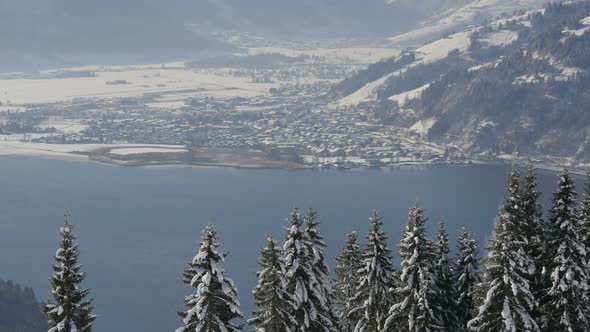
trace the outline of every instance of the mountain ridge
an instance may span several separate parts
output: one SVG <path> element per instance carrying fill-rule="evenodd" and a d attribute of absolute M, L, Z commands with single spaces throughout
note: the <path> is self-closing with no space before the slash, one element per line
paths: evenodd
<path fill-rule="evenodd" d="M 433 142 L 444 145 L 457 153 L 483 157 L 516 154 L 543 157 L 569 158 L 580 161 L 590 160 L 587 135 L 590 131 L 590 117 L 584 111 L 590 100 L 590 62 L 587 56 L 590 42 L 590 3 L 572 1 L 548 5 L 543 9 L 516 13 L 486 24 L 452 34 L 416 49 L 408 49 L 401 56 L 375 64 L 337 85 L 332 94 L 341 107 L 368 107 L 386 123 L 393 123 L 417 132 Z"/>

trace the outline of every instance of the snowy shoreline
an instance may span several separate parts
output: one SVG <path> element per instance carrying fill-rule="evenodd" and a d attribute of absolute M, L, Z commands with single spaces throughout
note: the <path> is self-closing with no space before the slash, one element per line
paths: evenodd
<path fill-rule="evenodd" d="M 145 156 L 152 155 L 168 155 L 187 152 L 186 147 L 179 145 L 145 144 L 56 144 L 34 143 L 11 141 L 0 141 L 0 158 L 14 156 L 68 160 L 99 163 L 109 165 L 127 167 L 189 167 L 249 169 L 324 169 L 324 167 L 315 167 L 310 165 L 268 160 L 245 161 L 238 156 L 229 162 L 204 162 L 194 161 L 189 163 L 178 159 L 152 159 Z M 527 158 L 514 158 L 510 156 L 502 156 L 496 159 L 488 159 L 468 158 L 460 160 L 438 161 L 422 161 L 402 162 L 386 166 L 377 167 L 357 166 L 348 167 L 344 169 L 332 167 L 327 168 L 346 170 L 363 169 L 393 169 L 399 167 L 416 166 L 461 165 L 467 166 L 474 165 L 509 165 L 513 163 L 523 165 L 527 162 Z M 536 168 L 552 172 L 559 172 L 566 167 L 572 174 L 583 175 L 588 174 L 588 168 L 584 166 L 572 166 L 571 161 L 566 161 L 561 165 L 557 161 L 549 162 L 545 161 L 541 162 L 533 159 Z M 108 156 L 125 157 L 129 155 L 130 159 L 113 159 Z"/>

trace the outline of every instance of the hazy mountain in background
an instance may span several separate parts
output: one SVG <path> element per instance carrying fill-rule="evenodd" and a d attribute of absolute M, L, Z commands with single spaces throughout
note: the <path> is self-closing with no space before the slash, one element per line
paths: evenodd
<path fill-rule="evenodd" d="M 23 70 L 92 64 L 118 64 L 173 61 L 235 51 L 235 45 L 227 36 L 238 35 L 243 47 L 243 35 L 254 35 L 259 40 L 283 41 L 288 40 L 327 42 L 339 40 L 339 46 L 389 46 L 398 47 L 419 44 L 425 41 L 440 37 L 442 33 L 493 18 L 498 14 L 539 4 L 540 0 L 276 0 L 69 0 L 0 0 L 0 37 L 3 43 L 0 53 L 0 71 Z"/>
<path fill-rule="evenodd" d="M 47 325 L 45 317 L 41 310 L 40 304 L 37 301 L 32 289 L 28 288 L 23 288 L 13 282 L 0 280 L 0 332 L 42 332 L 47 330 Z"/>
<path fill-rule="evenodd" d="M 0 53 L 1 69 L 25 67 L 48 67 L 61 64 L 73 64 L 145 61 L 186 57 L 195 53 L 228 51 L 233 47 L 216 37 L 221 33 L 251 33 L 259 35 L 263 38 L 327 40 L 341 38 L 353 38 L 376 39 L 383 38 L 419 27 L 419 23 L 436 14 L 463 4 L 467 0 L 423 1 L 402 0 L 391 2 L 380 0 L 202 0 L 88 0 L 0 0 L 0 37 L 3 43 Z M 121 55 L 131 55 L 127 59 Z"/>
<path fill-rule="evenodd" d="M 590 160 L 589 138 L 590 120 L 586 107 L 590 102 L 590 1 L 571 2 L 552 4 L 543 9 L 518 13 L 495 20 L 487 24 L 458 32 L 406 52 L 398 57 L 375 64 L 338 84 L 334 91 L 338 103 L 344 106 L 361 104 L 374 109 L 375 115 L 381 117 L 384 123 L 391 123 L 410 129 L 434 142 L 446 145 L 461 152 L 483 156 L 519 153 L 524 155 L 574 158 L 581 161 Z"/>
<path fill-rule="evenodd" d="M 471 25 L 480 24 L 494 19 L 500 15 L 510 14 L 517 10 L 538 8 L 547 2 L 544 0 L 476 0 L 442 1 L 444 5 L 438 6 L 430 0 L 420 2 L 429 14 L 428 18 L 420 23 L 420 27 L 391 37 L 390 40 L 394 45 L 401 46 L 411 46 L 435 39 L 439 38 L 442 34 L 462 30 Z M 401 4 L 407 2 L 407 0 L 393 0 Z"/>

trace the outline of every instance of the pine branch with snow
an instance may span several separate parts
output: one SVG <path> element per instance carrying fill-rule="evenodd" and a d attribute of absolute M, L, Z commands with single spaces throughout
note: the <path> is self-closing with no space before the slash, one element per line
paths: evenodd
<path fill-rule="evenodd" d="M 185 297 L 186 311 L 178 313 L 182 321 L 182 325 L 175 332 L 229 332 L 240 331 L 241 327 L 233 322 L 244 317 L 241 312 L 236 288 L 232 280 L 227 277 L 223 265 L 226 254 L 217 251 L 221 245 L 218 241 L 217 231 L 213 225 L 207 225 L 203 231 L 201 240 L 196 254 L 183 274 L 183 282 L 193 288 L 195 292 Z"/>
<path fill-rule="evenodd" d="M 87 275 L 81 271 L 81 267 L 78 262 L 79 258 L 79 249 L 73 231 L 74 227 L 70 222 L 69 214 L 66 210 L 64 217 L 64 224 L 60 227 L 60 233 L 61 237 L 60 246 L 54 257 L 56 263 L 53 267 L 53 274 L 50 280 L 52 288 L 52 294 L 53 300 L 48 301 L 44 308 L 44 310 L 48 318 L 49 332 L 90 332 L 96 317 L 93 313 L 92 300 L 87 298 L 90 290 L 79 287 Z"/>

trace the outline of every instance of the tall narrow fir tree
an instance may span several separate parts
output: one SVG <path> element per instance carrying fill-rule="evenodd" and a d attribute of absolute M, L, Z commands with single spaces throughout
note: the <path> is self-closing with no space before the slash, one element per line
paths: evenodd
<path fill-rule="evenodd" d="M 254 326 L 256 332 L 290 332 L 291 328 L 294 324 L 293 319 L 290 315 L 291 300 L 286 291 L 286 283 L 281 258 L 282 252 L 278 247 L 276 241 L 269 235 L 267 238 L 267 246 L 260 250 L 260 257 L 259 261 L 260 269 L 257 273 L 258 283 L 255 289 L 253 290 L 254 302 L 257 308 L 253 315 L 254 317 L 248 320 L 248 323 Z"/>
<path fill-rule="evenodd" d="M 476 289 L 481 280 L 479 273 L 479 262 L 477 244 L 472 233 L 467 226 L 463 226 L 460 232 L 457 240 L 458 244 L 458 255 L 455 274 L 455 289 L 457 293 L 457 318 L 460 331 L 467 330 L 467 324 L 474 316 L 476 308 L 475 300 L 476 294 Z"/>
<path fill-rule="evenodd" d="M 586 185 L 583 196 L 582 201 L 578 210 L 579 225 L 580 231 L 580 240 L 583 242 L 587 249 L 590 249 L 590 171 L 587 175 Z M 588 250 L 588 255 L 586 259 L 590 262 L 590 250 Z"/>
<path fill-rule="evenodd" d="M 483 281 L 478 287 L 482 287 L 481 293 L 486 294 L 479 308 L 477 316 L 467 324 L 471 329 L 478 332 L 495 332 L 499 331 L 512 332 L 520 331 L 525 332 L 536 332 L 540 331 L 533 313 L 538 303 L 531 291 L 529 279 L 535 269 L 534 261 L 526 251 L 528 243 L 527 226 L 522 218 L 520 179 L 517 170 L 513 167 L 510 176 L 508 187 L 508 193 L 501 208 L 497 219 L 493 236 L 488 246 L 488 256 L 485 262 L 485 271 Z"/>
<path fill-rule="evenodd" d="M 369 221 L 369 232 L 367 236 L 367 244 L 363 250 L 362 259 L 362 266 L 359 272 L 359 284 L 356 291 L 356 294 L 352 300 L 358 306 L 351 311 L 351 315 L 358 315 L 362 318 L 357 322 L 354 332 L 371 332 L 382 331 L 389 309 L 394 302 L 389 290 L 398 285 L 397 278 L 397 272 L 394 268 L 391 261 L 391 251 L 387 245 L 387 237 L 383 229 L 383 225 L 381 217 L 375 211 Z"/>
<path fill-rule="evenodd" d="M 227 277 L 223 265 L 226 255 L 218 251 L 221 245 L 218 241 L 217 231 L 213 225 L 207 225 L 203 231 L 201 240 L 196 254 L 183 274 L 183 282 L 197 291 L 185 297 L 186 311 L 178 313 L 182 320 L 182 325 L 175 332 L 231 332 L 240 331 L 241 327 L 235 323 L 235 320 L 243 318 L 237 296 L 237 290 L 232 280 Z"/>
<path fill-rule="evenodd" d="M 85 278 L 85 273 L 81 272 L 81 267 L 78 262 L 79 258 L 79 249 L 73 231 L 74 226 L 70 222 L 69 214 L 66 209 L 64 217 L 64 223 L 60 229 L 60 233 L 61 237 L 60 246 L 56 253 L 54 258 L 56 263 L 53 267 L 53 274 L 50 281 L 52 286 L 52 295 L 53 299 L 46 304 L 44 310 L 48 318 L 49 328 L 49 332 L 90 332 L 96 317 L 93 313 L 92 300 L 87 298 L 90 290 L 79 287 Z"/>
<path fill-rule="evenodd" d="M 303 224 L 303 219 L 297 209 L 294 209 L 291 214 L 286 234 L 286 240 L 283 247 L 283 262 L 285 270 L 286 290 L 291 300 L 290 310 L 289 314 L 293 319 L 292 331 L 303 332 L 311 331 L 318 319 L 318 308 L 316 308 L 316 301 L 311 300 L 321 294 L 318 288 L 318 282 L 315 277 L 312 260 L 313 254 L 310 250 L 312 246 Z"/>
<path fill-rule="evenodd" d="M 539 202 L 540 193 L 537 188 L 537 179 L 534 167 L 531 161 L 529 160 L 526 167 L 526 172 L 521 187 L 521 201 L 519 205 L 522 213 L 521 219 L 524 226 L 524 231 L 526 243 L 524 250 L 531 258 L 535 263 L 535 269 L 530 274 L 528 278 L 531 291 L 538 304 L 533 311 L 533 317 L 539 326 L 544 318 L 539 308 L 545 297 L 544 292 L 547 287 L 546 265 L 544 261 L 545 253 L 545 240 L 546 227 L 543 218 L 542 206 Z"/>
<path fill-rule="evenodd" d="M 426 229 L 427 219 L 422 208 L 417 206 L 409 210 L 408 222 L 399 247 L 399 252 L 402 259 L 402 268 L 399 286 L 394 289 L 394 296 L 397 301 L 391 308 L 386 322 L 384 331 L 396 332 L 400 331 L 417 332 L 445 331 L 442 320 L 443 315 L 441 306 L 435 299 L 439 292 L 434 272 L 435 246 L 431 240 L 427 238 Z"/>
<path fill-rule="evenodd" d="M 575 332 L 590 331 L 590 323 L 589 318 L 590 302 L 588 296 L 589 271 L 587 261 L 587 250 L 580 236 L 580 226 L 575 206 L 576 202 L 575 186 L 572 179 L 565 170 L 559 177 L 558 189 L 553 198 L 553 206 L 549 213 L 548 221 L 546 261 L 550 285 L 547 291 L 547 299 L 542 307 L 545 320 L 542 327 L 546 331 L 570 331 Z"/>
<path fill-rule="evenodd" d="M 361 257 L 362 253 L 356 232 L 350 232 L 336 259 L 337 263 L 335 270 L 336 275 L 335 290 L 335 307 L 340 326 L 340 332 L 352 332 L 361 317 L 359 312 L 353 312 L 354 308 L 358 307 L 359 303 L 355 302 L 354 299 L 359 282 L 358 272 L 362 266 L 362 262 Z"/>
<path fill-rule="evenodd" d="M 329 269 L 325 261 L 325 251 L 326 245 L 319 231 L 318 213 L 310 208 L 304 217 L 306 235 L 308 239 L 310 259 L 314 276 L 317 283 L 314 288 L 311 298 L 317 311 L 315 320 L 311 322 L 310 331 L 326 332 L 331 331 L 338 331 L 338 321 L 335 314 L 333 304 L 333 287 Z"/>
<path fill-rule="evenodd" d="M 458 329 L 456 313 L 457 297 L 457 293 L 455 289 L 454 279 L 455 267 L 449 256 L 449 244 L 448 235 L 445 228 L 445 223 L 441 220 L 439 224 L 434 262 L 434 272 L 436 279 L 436 285 L 438 289 L 435 300 L 438 307 L 442 309 L 441 316 L 441 321 L 446 331 L 453 332 Z"/>

